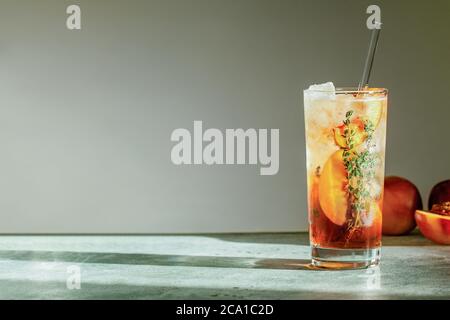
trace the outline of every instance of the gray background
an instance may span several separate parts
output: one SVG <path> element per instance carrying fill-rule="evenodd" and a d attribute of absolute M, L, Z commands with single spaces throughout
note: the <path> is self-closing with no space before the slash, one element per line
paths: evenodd
<path fill-rule="evenodd" d="M 390 88 L 387 173 L 407 177 L 417 184 L 425 199 L 433 184 L 450 176 L 450 150 L 448 146 L 450 110 L 449 55 L 450 5 L 449 1 L 306 1 L 222 0 L 100 1 L 0 0 L 0 233 L 181 232 L 291 231 L 307 229 L 302 90 L 312 83 L 332 81 L 341 86 L 355 85 L 360 78 L 369 35 L 365 25 L 368 4 L 380 4 L 384 26 L 371 84 Z M 280 128 L 280 170 L 277 176 L 260 176 L 258 166 L 174 166 L 170 160 L 170 134 L 176 128 L 192 128 L 193 120 L 204 120 L 204 127 L 227 128 Z M 82 31 L 70 31 L 65 28 L 66 6 L 80 3 L 82 10 Z"/>

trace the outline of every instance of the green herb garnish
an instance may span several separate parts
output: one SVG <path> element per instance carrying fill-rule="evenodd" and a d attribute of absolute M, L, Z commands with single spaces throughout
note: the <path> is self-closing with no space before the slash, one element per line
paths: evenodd
<path fill-rule="evenodd" d="M 364 120 L 364 130 L 366 137 L 364 144 L 366 148 L 363 150 L 358 150 L 354 147 L 356 143 L 355 138 L 356 133 L 354 129 L 350 127 L 351 119 L 353 111 L 346 112 L 346 118 L 343 122 L 344 124 L 343 137 L 345 138 L 347 147 L 343 151 L 343 160 L 347 173 L 347 179 L 348 183 L 346 187 L 349 195 L 349 207 L 351 210 L 352 219 L 349 223 L 349 228 L 361 227 L 364 224 L 361 218 L 363 214 L 369 212 L 372 201 L 369 188 L 375 175 L 375 168 L 377 163 L 377 159 L 376 155 L 370 152 L 371 144 L 375 125 L 369 120 Z"/>

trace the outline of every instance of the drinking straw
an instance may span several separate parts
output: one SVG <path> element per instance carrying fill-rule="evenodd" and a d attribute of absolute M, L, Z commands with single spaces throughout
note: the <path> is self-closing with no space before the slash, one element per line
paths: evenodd
<path fill-rule="evenodd" d="M 370 77 L 373 65 L 375 54 L 377 48 L 379 36 L 381 29 L 381 24 L 380 22 L 376 22 L 376 28 L 373 29 L 372 32 L 370 40 L 368 52 L 362 77 L 358 87 L 358 91 L 360 91 L 364 88 L 368 87 Z"/>

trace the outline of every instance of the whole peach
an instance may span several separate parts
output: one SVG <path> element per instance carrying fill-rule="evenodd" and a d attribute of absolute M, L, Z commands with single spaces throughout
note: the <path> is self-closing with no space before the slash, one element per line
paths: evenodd
<path fill-rule="evenodd" d="M 393 176 L 385 178 L 384 189 L 382 220 L 382 233 L 385 235 L 404 235 L 409 233 L 416 227 L 415 215 L 415 211 L 422 208 L 422 200 L 419 192 L 416 186 L 408 180 L 404 178 Z"/>

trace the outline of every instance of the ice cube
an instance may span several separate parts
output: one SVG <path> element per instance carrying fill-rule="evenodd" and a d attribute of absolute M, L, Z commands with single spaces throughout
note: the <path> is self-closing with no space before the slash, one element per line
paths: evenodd
<path fill-rule="evenodd" d="M 311 86 L 306 90 L 305 91 L 311 98 L 316 99 L 335 99 L 336 96 L 335 91 L 335 87 L 333 83 L 334 82 L 325 82 L 327 83 L 309 85 Z"/>
<path fill-rule="evenodd" d="M 331 92 L 335 92 L 335 87 L 333 83 L 334 82 L 325 82 L 327 83 L 318 84 L 314 84 L 309 86 L 308 90 L 313 90 Z"/>

